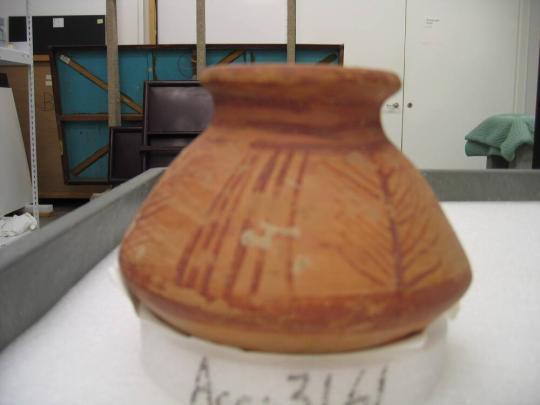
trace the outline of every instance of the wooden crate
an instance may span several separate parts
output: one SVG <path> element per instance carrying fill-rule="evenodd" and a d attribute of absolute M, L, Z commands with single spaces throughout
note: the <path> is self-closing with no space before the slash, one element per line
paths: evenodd
<path fill-rule="evenodd" d="M 61 145 L 59 141 L 56 120 L 50 68 L 48 58 L 44 61 L 35 62 L 35 79 L 36 121 L 38 176 L 39 198 L 90 198 L 93 193 L 103 192 L 109 187 L 105 185 L 65 185 L 62 168 Z M 8 75 L 9 84 L 13 91 L 28 160 L 30 161 L 28 115 L 28 98 L 27 67 L 21 66 L 1 66 L 0 71 Z"/>
<path fill-rule="evenodd" d="M 107 119 L 107 83 L 106 48 L 101 46 L 52 47 L 50 57 L 52 68 L 57 120 L 64 150 L 63 159 L 63 171 L 65 182 L 72 184 L 102 184 L 108 182 L 108 160 L 109 131 Z M 192 80 L 196 73 L 196 47 L 191 44 L 169 45 L 127 45 L 119 46 L 119 65 L 121 100 L 122 126 L 141 126 L 143 117 L 143 96 L 144 82 L 149 80 L 170 81 L 181 81 Z M 282 63 L 286 62 L 286 44 L 208 44 L 206 48 L 207 65 L 221 64 Z M 343 65 L 343 45 L 309 45 L 297 44 L 296 49 L 296 62 Z"/>

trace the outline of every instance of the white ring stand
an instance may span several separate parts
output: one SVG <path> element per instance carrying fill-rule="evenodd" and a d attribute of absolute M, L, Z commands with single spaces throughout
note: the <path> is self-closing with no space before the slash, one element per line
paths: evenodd
<path fill-rule="evenodd" d="M 132 299 L 126 287 L 117 262 L 110 270 L 113 281 L 132 302 L 141 323 L 141 359 L 145 370 L 155 383 L 165 391 L 180 405 L 422 405 L 440 378 L 444 364 L 447 329 L 447 317 L 456 317 L 457 305 L 428 326 L 423 332 L 391 344 L 367 350 L 337 354 L 305 355 L 277 354 L 247 351 L 206 341 L 183 334 L 157 318 L 143 305 Z"/>
<path fill-rule="evenodd" d="M 250 352 L 209 342 L 182 334 L 158 319 L 141 305 L 138 312 L 141 320 L 142 350 L 141 354 L 144 367 L 153 380 L 180 404 L 199 405 L 407 405 L 419 405 L 423 403 L 440 377 L 444 361 L 444 352 L 446 337 L 446 317 L 441 318 L 430 325 L 424 332 L 392 344 L 373 349 L 339 354 L 319 355 L 297 355 Z"/>

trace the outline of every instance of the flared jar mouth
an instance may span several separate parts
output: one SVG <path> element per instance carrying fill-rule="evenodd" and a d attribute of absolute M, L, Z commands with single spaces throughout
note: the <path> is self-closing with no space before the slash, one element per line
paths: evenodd
<path fill-rule="evenodd" d="M 210 67 L 204 70 L 200 76 L 201 83 L 212 91 L 227 88 L 234 92 L 244 89 L 252 91 L 259 89 L 273 89 L 277 92 L 295 89 L 301 94 L 308 96 L 315 92 L 322 96 L 330 96 L 337 99 L 370 100 L 379 104 L 402 87 L 400 80 L 396 74 L 385 71 L 360 68 L 347 68 L 336 66 L 318 65 L 282 64 L 261 64 L 259 65 L 234 65 Z"/>
<path fill-rule="evenodd" d="M 367 127 L 380 130 L 380 111 L 382 103 L 401 86 L 397 75 L 388 72 L 365 69 L 310 65 L 294 65 L 282 64 L 276 65 L 221 66 L 209 68 L 203 71 L 200 78 L 202 83 L 211 93 L 214 101 L 214 113 L 211 123 L 214 127 L 229 127 L 235 130 L 261 130 L 277 133 L 300 133 L 337 138 L 337 134 L 353 133 Z"/>

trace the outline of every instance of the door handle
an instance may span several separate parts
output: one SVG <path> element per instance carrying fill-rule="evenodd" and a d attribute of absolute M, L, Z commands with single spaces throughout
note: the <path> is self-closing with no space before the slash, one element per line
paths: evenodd
<path fill-rule="evenodd" d="M 386 107 L 389 108 L 398 109 L 400 106 L 401 105 L 397 102 L 396 102 L 392 104 L 386 104 Z"/>

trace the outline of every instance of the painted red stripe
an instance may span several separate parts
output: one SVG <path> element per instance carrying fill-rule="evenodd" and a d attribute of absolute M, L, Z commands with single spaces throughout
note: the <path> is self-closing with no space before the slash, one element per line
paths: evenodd
<path fill-rule="evenodd" d="M 379 199 L 380 195 L 378 194 L 376 188 L 375 190 L 370 188 L 371 184 L 363 184 L 362 182 L 355 178 L 350 174 L 342 171 L 336 168 L 329 163 L 325 163 L 325 166 L 333 172 L 335 176 L 342 179 L 346 181 L 350 184 L 355 187 L 360 191 L 364 192 L 370 196 L 375 199 Z"/>
<path fill-rule="evenodd" d="M 340 254 L 345 260 L 354 270 L 356 272 L 369 280 L 375 284 L 380 286 L 384 286 L 384 282 L 376 277 L 370 271 L 362 268 L 358 265 L 357 261 L 347 256 L 344 252 L 340 250 Z"/>
<path fill-rule="evenodd" d="M 289 169 L 295 153 L 293 150 L 288 150 L 287 153 L 284 163 L 282 165 L 277 177 L 275 184 L 275 192 L 276 194 L 279 190 L 279 189 L 283 187 L 286 176 Z"/>
<path fill-rule="evenodd" d="M 197 244 L 202 235 L 203 231 L 203 227 L 199 227 L 196 232 L 192 235 L 191 239 L 184 249 L 181 256 L 176 268 L 177 276 L 176 281 L 179 286 L 181 286 L 183 281 L 184 276 L 188 270 L 189 262 Z"/>
<path fill-rule="evenodd" d="M 289 215 L 288 223 L 289 227 L 295 226 L 296 222 L 296 217 L 298 206 L 298 199 L 299 201 L 301 187 L 303 183 L 308 162 L 309 156 L 310 155 L 308 151 L 305 151 L 295 180 L 296 182 L 296 186 L 293 193 Z M 292 245 L 294 242 L 290 239 L 289 244 L 291 247 L 289 250 L 290 252 L 287 262 L 287 266 L 286 279 L 291 286 L 293 282 L 292 265 L 293 267 L 292 252 Z"/>
<path fill-rule="evenodd" d="M 434 264 L 421 273 L 412 278 L 407 284 L 406 283 L 408 289 L 413 288 L 430 275 L 434 273 L 441 267 L 442 263 L 441 259 L 439 258 L 438 258 L 435 264 Z"/>
<path fill-rule="evenodd" d="M 392 196 L 389 185 L 389 180 L 394 171 L 386 172 L 379 168 L 377 172 L 380 182 L 387 213 L 389 225 L 388 223 L 391 239 L 391 253 L 394 258 L 394 270 L 396 286 L 399 289 L 403 282 L 403 277 L 405 270 L 403 263 L 403 253 L 401 249 L 399 234 L 397 226 L 392 209 L 391 198 Z"/>
<path fill-rule="evenodd" d="M 218 204 L 222 203 L 222 200 L 229 191 L 230 186 L 234 182 L 238 175 L 240 169 L 246 164 L 248 160 L 248 156 L 245 156 L 229 176 L 206 210 L 207 213 L 211 213 L 218 205 Z"/>
<path fill-rule="evenodd" d="M 321 153 L 327 152 L 330 153 L 346 153 L 354 150 L 369 151 L 387 146 L 388 142 L 383 139 L 376 138 L 370 141 L 360 141 L 352 143 L 346 143 L 328 142 L 313 143 L 297 142 L 276 142 L 259 140 L 250 143 L 250 146 L 255 149 L 286 151 L 299 151 L 303 152 L 314 151 Z"/>
<path fill-rule="evenodd" d="M 213 273 L 215 269 L 215 263 L 218 262 L 222 247 L 224 242 L 225 236 L 229 228 L 231 221 L 231 216 L 228 216 L 224 224 L 221 229 L 217 234 L 217 238 L 215 239 L 212 253 L 214 257 L 211 263 L 207 267 L 203 279 L 201 291 L 202 295 L 208 295 L 208 291 L 211 278 Z"/>
<path fill-rule="evenodd" d="M 255 262 L 254 272 L 251 285 L 250 291 L 252 295 L 256 294 L 258 291 L 261 282 L 263 270 L 264 270 L 265 258 L 266 254 L 262 251 L 260 251 L 256 263 Z"/>
<path fill-rule="evenodd" d="M 253 192 L 257 192 L 264 193 L 267 186 L 275 168 L 279 153 L 277 149 L 269 158 L 267 162 L 261 171 L 257 179 L 253 188 Z"/>
<path fill-rule="evenodd" d="M 206 237 L 203 242 L 200 248 L 204 250 L 208 249 L 213 238 L 217 232 L 218 223 L 215 219 L 210 225 L 209 227 L 205 227 L 208 229 Z"/>
<path fill-rule="evenodd" d="M 224 296 L 228 298 L 232 295 L 233 290 L 236 283 L 247 252 L 247 248 L 242 244 L 240 238 L 239 239 L 235 251 L 229 275 L 228 274 L 227 281 L 225 287 Z M 250 224 L 249 219 L 245 219 L 243 223 L 240 233 L 240 237 L 243 232 L 249 228 Z"/>
<path fill-rule="evenodd" d="M 197 278 L 200 272 L 200 268 L 197 266 L 193 265 L 190 270 L 188 274 L 186 284 L 185 282 L 185 287 L 188 288 L 192 288 L 195 286 Z"/>

